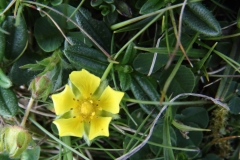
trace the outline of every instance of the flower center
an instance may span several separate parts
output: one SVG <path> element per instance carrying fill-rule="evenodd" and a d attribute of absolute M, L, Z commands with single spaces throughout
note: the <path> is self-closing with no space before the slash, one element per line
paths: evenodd
<path fill-rule="evenodd" d="M 72 113 L 73 117 L 79 116 L 84 120 L 82 121 L 89 122 L 94 118 L 94 117 L 98 115 L 98 112 L 102 110 L 103 109 L 99 106 L 98 105 L 99 100 L 92 100 L 91 98 L 83 99 L 84 98 L 77 99 L 73 98 L 73 102 L 74 100 L 76 103 L 76 107 L 74 108 L 72 108 Z"/>
<path fill-rule="evenodd" d="M 93 104 L 93 101 L 91 100 L 87 100 L 83 102 L 80 107 L 80 113 L 84 116 L 94 116 L 95 114 L 95 108 Z"/>

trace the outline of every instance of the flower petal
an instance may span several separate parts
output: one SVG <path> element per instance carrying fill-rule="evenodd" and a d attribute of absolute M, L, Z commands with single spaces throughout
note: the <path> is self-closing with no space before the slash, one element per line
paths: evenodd
<path fill-rule="evenodd" d="M 94 75 L 83 69 L 80 71 L 73 71 L 70 75 L 70 81 L 79 89 L 81 93 L 84 98 L 89 98 L 95 91 L 98 87 L 100 83 L 100 78 Z"/>
<path fill-rule="evenodd" d="M 57 126 L 59 132 L 59 136 L 71 136 L 82 137 L 84 132 L 84 123 L 80 117 L 76 117 L 78 118 L 61 119 L 58 119 L 52 122 Z"/>
<path fill-rule="evenodd" d="M 78 107 L 77 106 L 77 102 L 73 100 L 75 97 L 72 91 L 68 85 L 66 85 L 64 90 L 60 93 L 52 95 L 52 98 L 56 114 L 56 115 L 60 115 L 68 111 L 72 108 Z"/>
<path fill-rule="evenodd" d="M 98 106 L 102 108 L 104 110 L 112 113 L 115 114 L 119 113 L 119 104 L 121 100 L 124 95 L 124 92 L 116 91 L 111 88 L 112 87 L 107 86 L 107 87 L 102 94 L 100 98 L 100 101 L 98 102 Z"/>
<path fill-rule="evenodd" d="M 109 124 L 112 118 L 110 117 L 97 117 L 99 118 L 95 118 L 91 120 L 89 135 L 89 140 L 91 140 L 98 136 L 109 136 L 109 129 L 108 131 Z"/>

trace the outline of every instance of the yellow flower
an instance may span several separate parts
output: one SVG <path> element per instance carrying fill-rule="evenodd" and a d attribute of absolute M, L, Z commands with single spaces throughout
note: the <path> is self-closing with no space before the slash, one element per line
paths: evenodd
<path fill-rule="evenodd" d="M 109 132 L 108 127 L 113 115 L 119 113 L 119 104 L 124 94 L 123 92 L 113 90 L 111 87 L 107 86 L 100 95 L 97 96 L 94 94 L 100 85 L 100 78 L 94 75 L 83 69 L 84 70 L 78 71 L 74 71 L 70 74 L 69 78 L 72 85 L 66 85 L 64 90 L 60 93 L 52 95 L 52 98 L 56 114 L 59 116 L 53 123 L 57 126 L 60 136 L 70 136 L 83 137 L 87 138 L 91 140 L 98 136 L 109 136 Z"/>

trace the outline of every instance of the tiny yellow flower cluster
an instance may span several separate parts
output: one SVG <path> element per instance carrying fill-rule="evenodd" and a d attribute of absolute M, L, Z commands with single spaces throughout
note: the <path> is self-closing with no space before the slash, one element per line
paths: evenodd
<path fill-rule="evenodd" d="M 92 140 L 98 136 L 109 136 L 109 129 L 108 131 L 109 124 L 112 119 L 113 115 L 118 114 L 120 109 L 119 104 L 124 94 L 123 92 L 113 90 L 111 87 L 107 86 L 99 96 L 94 95 L 95 91 L 99 88 L 100 84 L 100 78 L 94 75 L 83 69 L 80 71 L 73 71 L 69 77 L 71 85 L 66 85 L 64 90 L 60 93 L 52 95 L 52 98 L 56 114 L 58 117 L 53 123 L 57 126 L 60 136 L 71 136 L 84 137 Z"/>

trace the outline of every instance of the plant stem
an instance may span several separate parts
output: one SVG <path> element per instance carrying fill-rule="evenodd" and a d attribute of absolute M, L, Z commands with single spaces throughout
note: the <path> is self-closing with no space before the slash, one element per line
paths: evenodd
<path fill-rule="evenodd" d="M 141 104 L 157 105 L 192 105 L 203 104 L 209 103 L 209 102 L 204 100 L 196 101 L 187 101 L 171 102 L 163 102 L 160 104 L 160 102 L 158 101 L 147 101 L 134 99 L 126 98 L 121 99 L 124 101 L 136 103 Z"/>
<path fill-rule="evenodd" d="M 30 112 L 31 109 L 33 105 L 34 100 L 33 97 L 31 97 L 28 103 L 27 110 L 26 108 L 24 116 L 21 123 L 22 128 L 23 127 L 25 127 L 26 121 Z"/>

